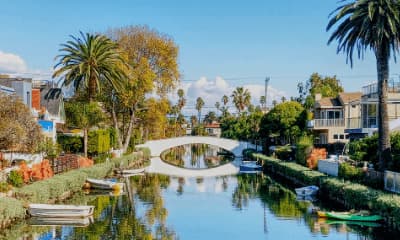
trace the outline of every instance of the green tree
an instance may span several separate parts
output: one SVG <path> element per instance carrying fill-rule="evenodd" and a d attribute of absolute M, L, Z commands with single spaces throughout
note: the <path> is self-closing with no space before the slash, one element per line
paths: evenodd
<path fill-rule="evenodd" d="M 117 44 L 105 36 L 103 35 L 86 33 L 86 34 L 81 33 L 81 37 L 76 37 L 72 36 L 72 40 L 60 45 L 63 47 L 59 50 L 64 53 L 57 56 L 58 62 L 55 66 L 55 71 L 52 78 L 59 77 L 63 78 L 63 85 L 66 86 L 73 84 L 75 90 L 82 89 L 86 89 L 88 100 L 93 101 L 97 92 L 100 91 L 103 82 L 109 83 L 113 88 L 117 90 L 121 88 L 121 81 L 123 81 L 126 76 L 122 67 L 125 63 L 119 52 Z"/>
<path fill-rule="evenodd" d="M 228 113 L 228 107 L 227 105 L 229 101 L 229 97 L 227 95 L 223 95 L 223 98 L 222 96 L 221 100 L 223 104 L 223 107 L 221 108 L 222 116 L 223 118 L 227 117 Z"/>
<path fill-rule="evenodd" d="M 250 92 L 242 87 L 237 87 L 233 92 L 231 96 L 234 104 L 238 111 L 239 115 L 240 115 L 243 110 L 250 105 L 251 99 L 251 97 Z"/>
<path fill-rule="evenodd" d="M 218 119 L 215 112 L 213 111 L 209 111 L 205 116 L 203 120 L 204 123 L 210 124 Z"/>
<path fill-rule="evenodd" d="M 64 108 L 65 106 L 66 120 L 67 126 L 71 128 L 81 128 L 83 131 L 84 139 L 83 144 L 84 142 L 84 156 L 87 157 L 88 149 L 88 132 L 90 128 L 99 124 L 105 120 L 105 116 L 102 110 L 97 102 L 91 102 L 91 103 L 75 101 L 70 101 L 65 103 Z"/>
<path fill-rule="evenodd" d="M 379 108 L 378 117 L 379 149 L 379 166 L 380 170 L 386 170 L 386 163 L 391 161 L 391 150 L 389 130 L 387 100 L 387 93 L 389 73 L 389 62 L 392 52 L 395 57 L 399 49 L 400 35 L 400 1 L 386 0 L 359 0 L 355 1 L 348 1 L 332 12 L 332 16 L 327 26 L 327 31 L 331 30 L 335 25 L 336 27 L 328 41 L 328 45 L 336 39 L 338 42 L 337 52 L 344 52 L 353 67 L 353 52 L 356 50 L 359 57 L 363 57 L 365 52 L 369 48 L 374 52 L 376 59 L 378 87 Z"/>
<path fill-rule="evenodd" d="M 263 117 L 261 121 L 260 132 L 259 130 L 260 135 L 264 138 L 267 143 L 270 137 L 279 136 L 281 143 L 293 143 L 304 131 L 306 127 L 306 123 L 305 110 L 301 104 L 296 101 L 289 101 L 278 104 L 267 113 Z"/>
<path fill-rule="evenodd" d="M 265 109 L 266 107 L 266 95 L 265 97 L 264 95 L 260 97 L 260 102 L 262 109 Z"/>
<path fill-rule="evenodd" d="M 196 105 L 195 107 L 198 112 L 198 123 L 202 122 L 201 121 L 201 110 L 205 103 L 204 102 L 202 98 L 200 97 L 199 96 L 196 100 Z"/>
<path fill-rule="evenodd" d="M 315 101 L 315 96 L 318 92 L 323 97 L 337 97 L 340 93 L 344 91 L 344 90 L 340 83 L 340 80 L 336 78 L 336 76 L 331 77 L 327 76 L 323 77 L 317 73 L 313 73 L 305 84 L 301 83 L 302 82 L 298 83 L 297 87 L 299 94 L 297 101 L 301 102 L 308 110 L 314 105 Z"/>

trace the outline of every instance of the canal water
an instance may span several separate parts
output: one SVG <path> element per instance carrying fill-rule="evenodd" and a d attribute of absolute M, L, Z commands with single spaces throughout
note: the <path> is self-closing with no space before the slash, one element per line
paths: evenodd
<path fill-rule="evenodd" d="M 389 231 L 378 224 L 368 224 L 334 221 L 319 219 L 309 211 L 314 205 L 331 211 L 329 202 L 311 201 L 297 198 L 293 191 L 289 188 L 264 175 L 245 175 L 205 178 L 181 178 L 152 174 L 147 174 L 142 176 L 134 176 L 119 179 L 125 182 L 128 190 L 123 194 L 108 192 L 83 192 L 76 194 L 73 198 L 66 201 L 67 204 L 90 204 L 95 206 L 95 211 L 92 218 L 60 222 L 56 220 L 31 219 L 15 224 L 10 228 L 0 232 L 0 239 L 186 239 L 276 239 L 280 240 L 289 239 L 365 239 L 369 240 L 392 239 L 398 239 L 398 234 Z"/>

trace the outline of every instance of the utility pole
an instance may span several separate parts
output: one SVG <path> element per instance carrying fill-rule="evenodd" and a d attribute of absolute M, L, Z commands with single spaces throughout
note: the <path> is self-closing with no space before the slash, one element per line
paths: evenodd
<path fill-rule="evenodd" d="M 265 82 L 265 106 L 267 109 L 267 96 L 268 86 L 270 79 L 270 77 L 266 77 Z"/>

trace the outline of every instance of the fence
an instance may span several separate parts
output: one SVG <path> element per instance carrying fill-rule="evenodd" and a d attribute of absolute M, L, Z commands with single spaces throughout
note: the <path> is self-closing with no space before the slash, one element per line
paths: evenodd
<path fill-rule="evenodd" d="M 53 160 L 50 160 L 50 163 L 54 174 L 63 173 L 61 172 L 67 171 L 71 169 L 77 169 L 79 166 L 78 160 L 79 156 L 78 155 L 70 154 L 66 154 L 61 156 Z"/>
<path fill-rule="evenodd" d="M 393 192 L 400 193 L 400 173 L 396 172 L 389 171 L 385 171 L 384 178 L 384 184 L 385 190 L 387 190 Z"/>

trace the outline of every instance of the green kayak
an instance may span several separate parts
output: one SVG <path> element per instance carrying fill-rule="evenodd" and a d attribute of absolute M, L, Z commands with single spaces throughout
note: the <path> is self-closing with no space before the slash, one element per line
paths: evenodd
<path fill-rule="evenodd" d="M 326 212 L 326 216 L 329 218 L 337 219 L 342 220 L 353 221 L 357 221 L 372 222 L 379 221 L 383 219 L 381 216 L 377 215 L 369 215 L 351 214 L 345 214 L 330 212 Z"/>

